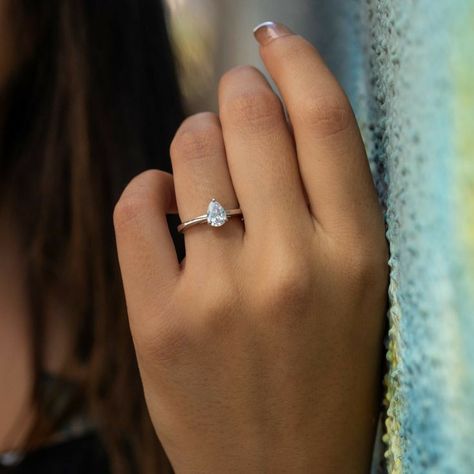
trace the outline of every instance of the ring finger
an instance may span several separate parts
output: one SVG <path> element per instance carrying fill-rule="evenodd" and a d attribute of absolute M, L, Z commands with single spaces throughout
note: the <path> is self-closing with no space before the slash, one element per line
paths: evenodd
<path fill-rule="evenodd" d="M 233 209 L 238 207 L 238 203 L 228 168 L 220 123 L 218 117 L 209 111 L 191 116 L 184 121 L 176 133 L 170 148 L 178 210 L 181 220 L 185 221 L 206 213 L 209 202 L 214 198 L 226 209 Z M 219 257 L 218 252 L 228 252 L 230 247 L 235 250 L 235 241 L 242 239 L 243 227 L 241 219 L 237 216 L 232 218 L 219 229 L 206 224 L 191 227 L 185 230 L 185 240 L 187 259 L 203 257 L 207 258 L 211 250 L 214 258 Z"/>

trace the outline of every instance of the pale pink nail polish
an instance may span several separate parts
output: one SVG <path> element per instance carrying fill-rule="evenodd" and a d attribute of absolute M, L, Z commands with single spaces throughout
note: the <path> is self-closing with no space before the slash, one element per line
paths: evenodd
<path fill-rule="evenodd" d="M 282 24 L 271 21 L 266 21 L 261 23 L 254 28 L 253 32 L 256 39 L 260 45 L 264 46 L 268 44 L 275 39 L 285 36 L 292 35 L 294 34 L 289 28 Z"/>

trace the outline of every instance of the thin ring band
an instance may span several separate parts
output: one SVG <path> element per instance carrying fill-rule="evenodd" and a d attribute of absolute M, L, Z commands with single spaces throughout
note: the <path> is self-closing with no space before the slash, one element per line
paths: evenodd
<path fill-rule="evenodd" d="M 208 223 L 207 218 L 207 214 L 205 214 L 189 220 L 184 222 L 179 225 L 178 224 L 177 231 L 182 232 L 189 228 L 195 225 L 206 223 Z M 242 211 L 238 208 L 239 209 L 226 210 L 226 215 L 229 217 L 237 215 L 242 215 Z"/>
<path fill-rule="evenodd" d="M 222 205 L 213 198 L 209 204 L 208 211 L 207 213 L 183 222 L 177 226 L 177 231 L 182 232 L 193 226 L 206 223 L 214 227 L 221 227 L 228 219 L 230 217 L 238 215 L 243 215 L 242 210 L 239 208 L 227 210 L 222 207 Z"/>

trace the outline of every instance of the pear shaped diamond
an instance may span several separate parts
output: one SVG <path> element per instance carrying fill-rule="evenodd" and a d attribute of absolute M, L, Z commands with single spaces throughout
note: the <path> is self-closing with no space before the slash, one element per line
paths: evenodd
<path fill-rule="evenodd" d="M 208 207 L 207 214 L 207 223 L 214 227 L 219 227 L 223 225 L 228 220 L 226 212 L 222 205 L 217 201 L 213 198 L 210 202 Z"/>

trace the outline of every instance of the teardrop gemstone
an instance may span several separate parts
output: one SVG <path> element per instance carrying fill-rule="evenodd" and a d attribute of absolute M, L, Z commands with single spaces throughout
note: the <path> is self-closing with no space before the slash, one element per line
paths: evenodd
<path fill-rule="evenodd" d="M 219 202 L 214 199 L 212 199 L 209 204 L 207 212 L 207 223 L 214 227 L 219 227 L 223 225 L 228 219 L 224 208 Z"/>

